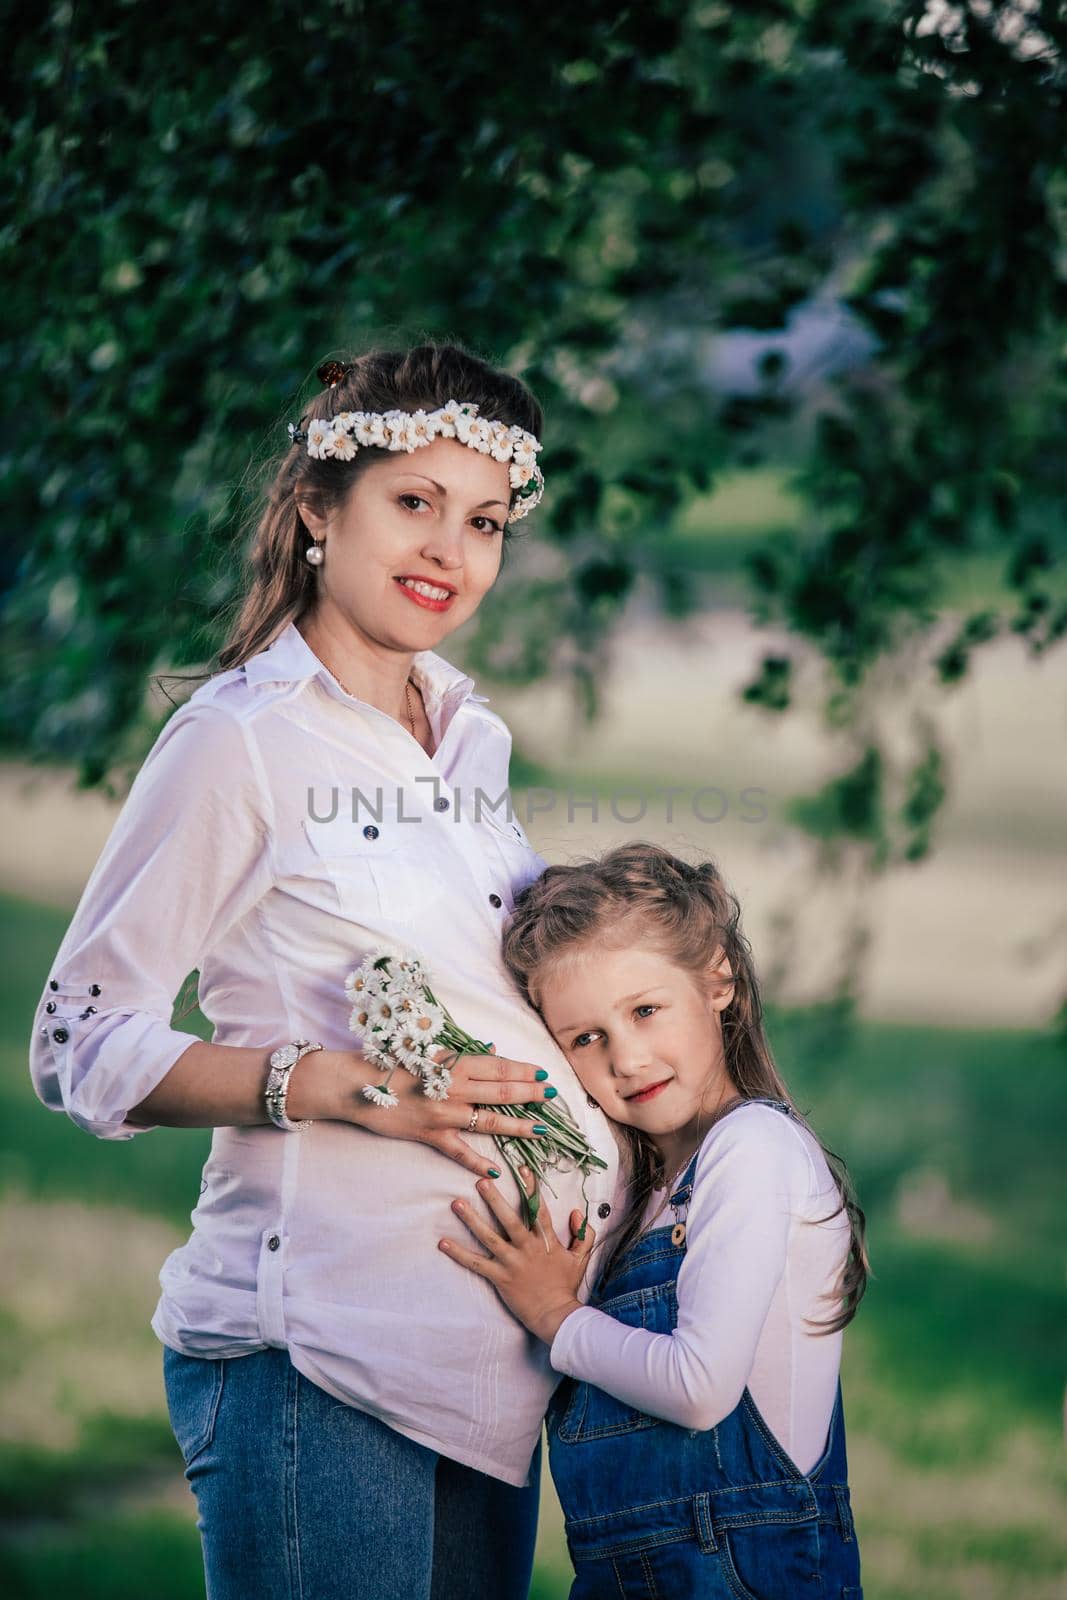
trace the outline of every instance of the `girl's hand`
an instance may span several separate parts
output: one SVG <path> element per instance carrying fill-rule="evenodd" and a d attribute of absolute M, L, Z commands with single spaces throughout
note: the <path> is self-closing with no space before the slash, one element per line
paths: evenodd
<path fill-rule="evenodd" d="M 490 1252 L 487 1256 L 446 1239 L 439 1240 L 439 1248 L 464 1266 L 489 1280 L 514 1315 L 535 1335 L 550 1345 L 563 1320 L 582 1304 L 575 1293 L 582 1280 L 596 1236 L 587 1223 L 585 1239 L 576 1237 L 583 1213 L 575 1208 L 570 1215 L 572 1240 L 568 1249 L 561 1245 L 552 1226 L 548 1205 L 542 1193 L 536 1229 L 527 1229 L 519 1213 L 505 1201 L 495 1183 L 484 1180 L 476 1185 L 501 1227 L 497 1229 L 464 1200 L 457 1199 L 451 1208 Z M 535 1184 L 528 1168 L 519 1169 L 529 1193 Z"/>
<path fill-rule="evenodd" d="M 431 1053 L 436 1061 L 454 1062 L 447 1100 L 439 1101 L 425 1096 L 421 1082 L 402 1067 L 393 1074 L 389 1087 L 400 1103 L 394 1107 L 375 1106 L 360 1093 L 363 1084 L 385 1080 L 358 1052 L 345 1054 L 355 1071 L 346 1072 L 340 1117 L 388 1137 L 413 1140 L 432 1146 L 470 1171 L 489 1179 L 491 1167 L 502 1168 L 499 1156 L 481 1154 L 460 1135 L 467 1130 L 474 1106 L 539 1102 L 553 1098 L 544 1092 L 551 1087 L 546 1080 L 538 1081 L 537 1073 L 545 1071 L 533 1064 L 493 1055 L 459 1054 L 442 1047 Z M 538 1139 L 536 1115 L 524 1118 L 481 1108 L 475 1132 Z"/>

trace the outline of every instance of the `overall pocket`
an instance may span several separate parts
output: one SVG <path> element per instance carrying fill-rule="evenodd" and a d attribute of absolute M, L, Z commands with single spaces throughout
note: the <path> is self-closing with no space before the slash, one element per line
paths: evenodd
<path fill-rule="evenodd" d="M 636 1409 L 590 1383 L 569 1379 L 565 1382 L 574 1387 L 560 1394 L 557 1412 L 559 1416 L 558 1437 L 565 1444 L 618 1435 L 664 1425 L 663 1420 Z M 597 1308 L 629 1326 L 642 1328 L 654 1332 L 667 1332 L 677 1319 L 676 1282 L 672 1280 L 633 1290 L 598 1303 Z"/>
<path fill-rule="evenodd" d="M 785 1596 L 806 1594 L 812 1588 L 812 1575 L 822 1573 L 818 1522 L 813 1518 L 808 1522 L 784 1523 L 758 1521 L 747 1527 L 733 1527 L 718 1536 L 718 1554 L 728 1593 L 738 1600 L 781 1600 Z M 819 1591 L 827 1596 L 833 1591 L 823 1588 Z"/>
<path fill-rule="evenodd" d="M 164 1383 L 170 1423 L 187 1468 L 213 1440 L 224 1383 L 226 1359 L 191 1357 L 164 1345 Z"/>

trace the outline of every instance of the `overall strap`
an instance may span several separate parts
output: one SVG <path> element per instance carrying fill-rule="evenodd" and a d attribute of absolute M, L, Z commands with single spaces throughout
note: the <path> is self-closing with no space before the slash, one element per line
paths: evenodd
<path fill-rule="evenodd" d="M 699 1152 L 698 1150 L 693 1156 L 683 1174 L 682 1180 L 669 1196 L 669 1202 L 672 1208 L 687 1204 L 690 1198 L 693 1184 L 693 1175 Z"/>
<path fill-rule="evenodd" d="M 699 1149 L 693 1156 L 684 1173 L 681 1181 L 671 1194 L 668 1200 L 676 1216 L 675 1243 L 681 1243 L 684 1238 L 685 1211 L 680 1212 L 680 1208 L 687 1208 L 692 1192 L 694 1171 L 699 1154 Z M 736 1110 L 746 1104 L 757 1103 L 770 1105 L 790 1117 L 795 1117 L 795 1112 L 788 1102 L 772 1097 L 747 1097 L 732 1109 Z"/>

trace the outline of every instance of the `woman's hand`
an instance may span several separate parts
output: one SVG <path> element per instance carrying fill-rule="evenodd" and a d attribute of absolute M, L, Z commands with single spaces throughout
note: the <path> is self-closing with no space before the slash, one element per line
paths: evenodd
<path fill-rule="evenodd" d="M 463 1137 L 475 1106 L 536 1102 L 553 1098 L 542 1067 L 492 1054 L 460 1054 L 442 1047 L 430 1053 L 437 1062 L 454 1062 L 447 1100 L 439 1101 L 424 1095 L 421 1081 L 401 1067 L 391 1076 L 390 1091 L 400 1101 L 396 1107 L 375 1106 L 360 1093 L 363 1084 L 383 1082 L 382 1076 L 357 1052 L 343 1052 L 346 1068 L 340 1072 L 332 1097 L 337 1107 L 332 1115 L 385 1136 L 429 1144 L 473 1173 L 492 1179 L 491 1167 L 499 1177 L 499 1164 L 472 1147 Z M 481 1108 L 474 1132 L 537 1139 L 537 1116 L 522 1118 Z M 288 1114 L 296 1116 L 291 1102 L 300 1068 L 309 1057 L 305 1057 L 294 1072 Z"/>
<path fill-rule="evenodd" d="M 577 1209 L 570 1212 L 572 1240 L 568 1249 L 561 1245 L 552 1226 L 548 1205 L 542 1193 L 536 1229 L 527 1229 L 519 1213 L 504 1200 L 496 1184 L 484 1180 L 475 1185 L 500 1225 L 497 1229 L 463 1199 L 454 1200 L 452 1209 L 489 1251 L 488 1257 L 445 1238 L 439 1241 L 439 1248 L 465 1267 L 488 1279 L 516 1317 L 549 1346 L 563 1320 L 582 1304 L 576 1297 L 597 1235 L 587 1223 L 584 1239 L 577 1236 L 583 1214 Z M 528 1168 L 519 1168 L 529 1194 L 534 1184 Z"/>

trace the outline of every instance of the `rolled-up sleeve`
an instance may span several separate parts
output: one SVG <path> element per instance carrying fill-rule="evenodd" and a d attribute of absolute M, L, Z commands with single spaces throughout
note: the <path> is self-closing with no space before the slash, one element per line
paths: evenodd
<path fill-rule="evenodd" d="M 186 978 L 223 936 L 250 911 L 272 884 L 272 822 L 268 787 L 248 722 L 209 699 L 181 706 L 163 728 L 137 776 L 89 880 L 55 958 L 35 1015 L 30 1051 L 30 1075 L 39 1100 L 99 1139 L 129 1139 L 156 1126 L 128 1124 L 125 1118 L 200 1036 L 170 1027 L 175 996 Z"/>

